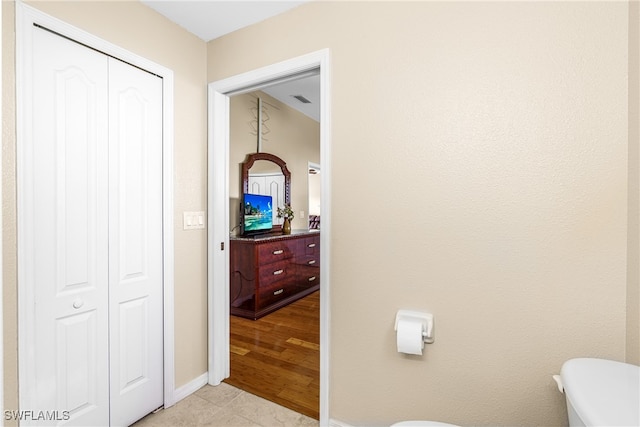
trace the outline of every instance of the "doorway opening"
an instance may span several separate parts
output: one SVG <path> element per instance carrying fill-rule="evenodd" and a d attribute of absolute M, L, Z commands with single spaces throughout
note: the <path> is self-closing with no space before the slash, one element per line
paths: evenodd
<path fill-rule="evenodd" d="M 229 193 L 231 234 L 230 241 L 230 376 L 224 382 L 312 418 L 319 419 L 319 335 L 320 229 L 309 231 L 308 188 L 307 178 L 309 161 L 320 162 L 319 116 L 319 77 L 317 73 L 297 80 L 289 81 L 255 91 L 230 97 Z M 287 214 L 291 232 L 283 235 L 284 222 L 281 214 L 287 204 L 292 208 Z M 248 241 L 246 233 L 262 233 Z M 304 96 L 304 105 L 296 96 Z"/>
<path fill-rule="evenodd" d="M 245 73 L 209 84 L 208 187 L 208 221 L 211 226 L 208 232 L 208 299 L 209 329 L 208 344 L 209 384 L 217 385 L 230 375 L 230 338 L 229 253 L 230 222 L 229 213 L 229 121 L 230 115 L 229 96 L 250 92 L 288 80 L 298 79 L 306 73 L 320 73 L 320 163 L 323 169 L 322 180 L 322 200 L 321 213 L 323 217 L 322 232 L 320 236 L 321 245 L 320 318 L 320 424 L 328 424 L 328 386 L 329 322 L 330 244 L 330 165 L 329 98 L 329 51 L 326 49 Z"/>

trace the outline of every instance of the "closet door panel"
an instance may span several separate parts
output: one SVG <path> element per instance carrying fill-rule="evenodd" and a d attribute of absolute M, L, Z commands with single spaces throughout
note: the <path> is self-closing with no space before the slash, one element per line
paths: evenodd
<path fill-rule="evenodd" d="M 99 338 L 96 334 L 97 329 L 96 320 L 96 310 L 90 310 L 79 314 L 57 319 L 56 324 L 56 331 L 57 343 L 55 351 L 55 357 L 58 362 L 56 368 L 59 381 L 59 389 L 63 392 L 58 395 L 58 405 L 62 408 L 66 408 L 75 414 L 94 407 L 98 392 L 96 385 L 91 379 L 95 377 L 99 366 L 94 362 L 99 359 L 97 342 Z"/>
<path fill-rule="evenodd" d="M 111 389 L 112 425 L 127 425 L 163 405 L 163 342 L 162 211 L 162 82 L 160 78 L 111 58 L 109 65 L 109 107 L 110 111 L 109 174 L 110 309 L 111 315 Z"/>
<path fill-rule="evenodd" d="M 23 286 L 34 291 L 34 322 L 25 336 L 32 341 L 30 359 L 35 363 L 27 383 L 30 388 L 31 408 L 60 412 L 56 416 L 69 417 L 69 425 L 103 425 L 109 416 L 108 375 L 108 275 L 107 166 L 104 160 L 107 155 L 107 60 L 104 56 L 42 29 L 34 29 L 32 141 L 28 141 L 24 149 L 25 161 L 24 187 L 20 189 L 25 207 L 24 261 L 27 266 Z"/>

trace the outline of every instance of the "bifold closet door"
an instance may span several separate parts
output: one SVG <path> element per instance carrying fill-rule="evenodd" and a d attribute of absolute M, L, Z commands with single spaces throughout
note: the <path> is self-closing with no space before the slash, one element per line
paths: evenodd
<path fill-rule="evenodd" d="M 63 425 L 128 425 L 163 404 L 162 334 L 162 166 L 161 103 L 162 91 L 160 78 L 42 29 L 33 28 L 33 43 L 31 119 L 32 137 L 24 147 L 23 188 L 17 188 L 24 208 L 19 214 L 24 222 L 20 262 L 26 265 L 22 286 L 26 286 L 30 322 L 21 331 L 21 338 L 30 342 L 28 354 L 20 357 L 27 365 L 28 379 L 20 384 L 27 389 L 25 410 L 48 411 Z M 53 421 L 45 419 L 33 423 L 51 425 Z"/>
<path fill-rule="evenodd" d="M 114 59 L 109 60 L 109 148 L 109 251 L 111 399 L 111 425 L 127 425 L 163 405 L 163 362 L 162 191 L 162 81 L 158 77 Z"/>
<path fill-rule="evenodd" d="M 40 29 L 34 29 L 32 145 L 25 146 L 25 187 L 19 190 L 25 197 L 26 212 L 20 213 L 28 219 L 25 231 L 29 234 L 25 252 L 30 257 L 19 261 L 29 263 L 24 271 L 33 276 L 33 284 L 21 284 L 33 289 L 35 319 L 32 352 L 34 364 L 30 371 L 29 398 L 33 410 L 70 411 L 70 425 L 97 425 L 109 419 L 108 215 L 108 100 L 108 57 Z"/>

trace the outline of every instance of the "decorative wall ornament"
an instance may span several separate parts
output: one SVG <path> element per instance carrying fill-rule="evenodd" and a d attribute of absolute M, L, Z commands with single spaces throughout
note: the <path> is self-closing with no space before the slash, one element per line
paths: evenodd
<path fill-rule="evenodd" d="M 258 153 L 262 151 L 262 141 L 268 141 L 268 139 L 264 137 L 271 132 L 266 123 L 270 120 L 269 111 L 268 112 L 269 107 L 279 110 L 278 107 L 263 100 L 258 95 L 250 94 L 256 98 L 256 107 L 249 108 L 254 118 L 249 124 L 252 130 L 250 133 L 257 136 L 257 151 Z"/>

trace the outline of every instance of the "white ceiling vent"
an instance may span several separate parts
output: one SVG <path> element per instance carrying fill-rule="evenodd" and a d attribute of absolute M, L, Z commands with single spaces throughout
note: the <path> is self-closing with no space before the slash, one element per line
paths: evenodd
<path fill-rule="evenodd" d="M 310 104 L 311 102 L 311 101 L 302 95 L 292 95 L 293 97 L 302 103 L 306 104 Z"/>

